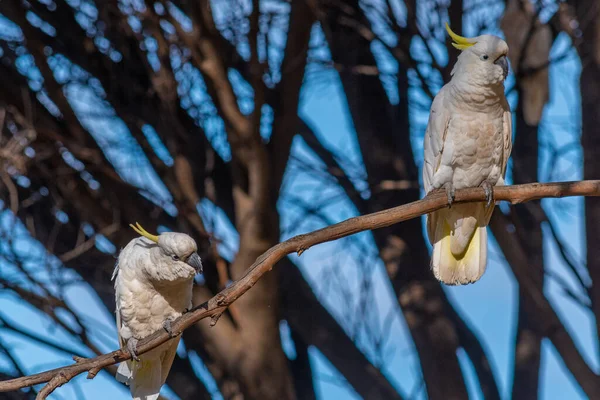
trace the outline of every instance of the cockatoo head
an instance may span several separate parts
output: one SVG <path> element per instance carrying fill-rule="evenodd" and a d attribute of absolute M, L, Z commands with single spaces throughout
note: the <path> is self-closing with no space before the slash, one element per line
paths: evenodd
<path fill-rule="evenodd" d="M 507 57 L 508 51 L 508 46 L 506 42 L 497 36 L 489 35 L 483 35 L 472 38 L 465 38 L 454 33 L 446 22 L 446 29 L 453 41 L 452 45 L 461 51 L 461 52 L 451 74 L 458 79 L 467 79 L 469 83 L 484 86 L 494 86 L 502 84 L 507 77 L 509 68 Z"/>
<path fill-rule="evenodd" d="M 153 263 L 157 268 L 164 269 L 168 269 L 169 271 L 163 271 L 167 276 L 170 271 L 179 275 L 193 275 L 204 272 L 201 260 L 197 252 L 197 246 L 195 241 L 188 234 L 173 232 L 165 232 L 159 235 L 151 235 L 136 222 L 136 226 L 130 225 L 137 233 L 157 244 L 153 253 Z"/>

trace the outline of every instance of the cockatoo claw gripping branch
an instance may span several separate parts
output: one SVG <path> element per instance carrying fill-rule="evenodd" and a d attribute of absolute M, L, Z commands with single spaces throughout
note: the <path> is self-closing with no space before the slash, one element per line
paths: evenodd
<path fill-rule="evenodd" d="M 368 230 L 382 228 L 447 207 L 447 195 L 442 188 L 429 193 L 424 199 L 374 213 L 352 218 L 312 232 L 293 237 L 272 247 L 253 264 L 241 278 L 215 296 L 207 302 L 182 315 L 171 323 L 171 328 L 179 333 L 202 319 L 220 315 L 231 304 L 247 291 L 282 258 L 297 251 L 299 247 L 306 248 Z M 131 355 L 127 348 L 123 348 L 91 359 L 77 359 L 75 364 L 27 376 L 6 380 L 0 382 L 0 392 L 7 392 L 47 382 L 38 394 L 37 399 L 44 399 L 58 387 L 68 382 L 80 373 L 89 372 L 88 378 L 93 378 L 100 369 L 130 359 Z M 546 198 L 558 198 L 572 196 L 600 196 L 600 180 L 589 180 L 572 182 L 540 183 L 494 187 L 494 196 L 496 201 L 508 201 L 513 204 Z M 167 332 L 162 329 L 137 342 L 137 353 L 141 355 L 172 339 Z M 483 187 L 456 190 L 454 203 L 482 202 L 488 199 Z"/>
<path fill-rule="evenodd" d="M 164 330 L 168 333 L 170 338 L 173 338 L 177 336 L 172 327 L 172 321 L 171 319 L 167 319 L 163 322 L 163 326 Z"/>
<path fill-rule="evenodd" d="M 481 186 L 482 186 L 486 195 L 486 207 L 490 207 L 494 199 L 494 187 L 491 183 L 486 180 L 484 180 Z"/>
<path fill-rule="evenodd" d="M 450 208 L 453 202 L 454 202 L 455 196 L 456 191 L 452 183 L 448 182 L 443 185 L 443 190 L 444 188 L 447 197 L 448 207 Z"/>
<path fill-rule="evenodd" d="M 137 343 L 138 345 L 138 341 L 137 339 L 132 337 L 127 340 L 126 347 L 130 354 L 132 359 L 136 361 L 140 361 L 138 354 L 136 351 Z"/>

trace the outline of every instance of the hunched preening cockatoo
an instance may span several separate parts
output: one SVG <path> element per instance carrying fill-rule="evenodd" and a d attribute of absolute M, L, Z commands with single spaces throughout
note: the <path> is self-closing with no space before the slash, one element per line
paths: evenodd
<path fill-rule="evenodd" d="M 119 339 L 121 346 L 126 345 L 132 355 L 132 359 L 121 363 L 116 374 L 117 380 L 129 385 L 132 397 L 137 400 L 154 400 L 158 398 L 161 387 L 165 382 L 175 356 L 180 337 L 168 341 L 154 349 L 139 356 L 135 352 L 137 341 L 163 328 L 171 334 L 171 322 L 191 307 L 193 280 L 196 274 L 202 272 L 202 264 L 197 252 L 196 242 L 189 236 L 182 233 L 166 232 L 159 235 L 151 235 L 136 223 L 132 228 L 142 236 L 132 240 L 120 253 L 112 278 L 115 282 L 116 302 L 116 321 Z"/>

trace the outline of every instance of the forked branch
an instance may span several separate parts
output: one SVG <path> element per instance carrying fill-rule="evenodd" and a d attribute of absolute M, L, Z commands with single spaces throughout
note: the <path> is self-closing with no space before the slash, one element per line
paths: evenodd
<path fill-rule="evenodd" d="M 296 236 L 276 245 L 260 256 L 241 278 L 206 302 L 185 314 L 172 323 L 173 333 L 178 334 L 202 319 L 211 317 L 214 325 L 224 310 L 246 292 L 281 259 L 292 253 L 300 254 L 312 246 L 342 238 L 359 232 L 381 228 L 424 215 L 447 206 L 447 196 L 443 191 L 439 190 L 429 194 L 424 199 L 378 212 L 352 218 L 330 226 L 309 233 Z M 0 392 L 5 392 L 49 382 L 39 393 L 37 397 L 43 399 L 55 389 L 81 373 L 88 372 L 88 378 L 92 379 L 100 369 L 130 359 L 130 353 L 124 348 L 113 352 L 89 359 L 77 358 L 75 364 L 28 376 L 21 377 L 0 382 Z M 554 198 L 576 196 L 600 196 L 600 179 L 586 181 L 549 183 L 544 184 L 536 183 L 493 188 L 495 201 L 508 201 L 514 204 L 545 198 Z M 143 354 L 171 339 L 165 331 L 158 331 L 138 343 L 137 354 Z M 455 203 L 480 202 L 487 200 L 483 188 L 471 188 L 456 190 Z"/>

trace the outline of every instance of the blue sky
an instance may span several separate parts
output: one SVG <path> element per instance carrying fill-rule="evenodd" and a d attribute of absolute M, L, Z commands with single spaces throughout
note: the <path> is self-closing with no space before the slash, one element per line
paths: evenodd
<path fill-rule="evenodd" d="M 382 264 L 375 253 L 371 233 L 363 233 L 351 238 L 317 246 L 294 258 L 322 301 L 373 362 L 406 394 L 413 394 L 415 399 L 426 398 L 420 383 L 418 359 Z M 517 286 L 496 245 L 491 238 L 488 271 L 476 285 L 446 288 L 450 299 L 473 329 L 487 350 L 497 377 L 503 399 L 510 398 L 514 334 L 516 325 Z M 348 115 L 344 95 L 336 75 L 332 70 L 319 69 L 308 74 L 302 93 L 300 114 L 308 120 L 325 144 L 337 154 L 343 155 L 347 172 L 359 180 L 363 172 L 352 122 Z M 283 239 L 356 215 L 355 210 L 334 185 L 325 185 L 311 174 L 291 168 L 300 165 L 319 165 L 318 161 L 299 138 L 293 144 L 294 161 L 288 171 L 283 192 L 310 204 L 317 201 L 326 219 L 306 218 L 297 223 L 301 210 L 285 201 L 281 201 Z M 578 60 L 573 56 L 551 66 L 551 100 L 546 108 L 542 125 L 543 139 L 559 146 L 579 138 Z M 110 145 L 127 135 L 125 125 L 112 119 L 88 119 L 82 120 L 106 147 L 123 175 L 168 202 L 168 194 L 144 160 L 122 156 L 140 153 L 134 140 L 121 150 Z M 555 281 L 547 279 L 545 291 L 585 358 L 598 371 L 597 349 L 593 316 L 564 295 Z M 85 284 L 73 282 L 66 293 L 68 303 L 93 326 L 91 338 L 104 352 L 117 348 L 113 316 L 108 313 Z M 56 328 L 47 318 L 19 301 L 9 292 L 0 293 L 0 318 L 64 344 L 86 356 L 91 354 L 61 328 Z M 541 375 L 541 399 L 576 399 L 585 397 L 564 367 L 550 343 L 544 342 Z M 582 259 L 584 254 L 582 200 L 578 199 L 545 200 L 544 204 L 577 258 Z M 0 326 L 0 339 L 15 350 L 15 355 L 30 373 L 70 363 L 71 354 L 54 351 L 26 340 Z M 91 382 L 82 375 L 58 390 L 53 398 L 80 399 L 83 393 L 86 399 L 129 399 L 126 389 L 103 371 Z M 311 361 L 314 369 L 316 389 L 320 399 L 359 398 L 317 349 L 310 349 Z M 237 248 L 237 236 L 210 204 L 203 202 L 200 208 L 204 217 L 212 222 L 216 233 L 228 243 L 220 248 L 226 257 Z M 44 271 L 37 266 L 40 262 L 54 264 L 60 269 L 56 260 L 47 256 L 40 245 L 32 242 L 21 227 L 17 246 L 19 251 L 30 255 L 29 268 L 43 278 Z M 546 266 L 575 289 L 574 280 L 557 255 L 557 249 L 548 241 L 545 246 Z M 421 142 L 427 114 L 413 110 L 414 130 L 411 135 L 417 160 L 421 159 Z M 581 175 L 580 154 L 574 153 L 570 160 L 560 161 L 565 166 L 555 180 L 579 179 Z M 98 105 L 91 91 L 73 91 L 69 98 L 80 114 L 91 104 Z M 483 398 L 475 388 L 473 371 L 465 355 L 458 352 L 473 399 Z M 377 312 L 364 313 L 365 296 L 351 296 L 365 289 Z M 568 39 L 561 37 L 553 49 L 553 55 L 563 54 L 568 47 Z M 1 264 L 2 274 L 11 274 L 16 281 L 21 278 L 11 265 Z M 5 231 L 12 226 L 12 218 L 5 212 L 0 220 L 0 226 Z M 198 374 L 213 387 L 199 359 L 194 359 Z M 382 66 L 393 71 L 395 64 L 387 59 L 378 59 Z M 77 279 L 71 272 L 63 271 L 65 279 Z M 210 140 L 214 143 L 222 139 L 216 132 Z M 282 332 L 287 350 L 286 329 L 283 325 Z M 203 97 L 199 94 L 192 101 L 203 102 Z M 146 133 L 151 138 L 155 137 L 149 127 Z M 220 129 L 216 123 L 208 132 Z M 6 362 L 0 356 L 0 368 Z M 446 62 L 441 53 L 439 62 Z"/>

